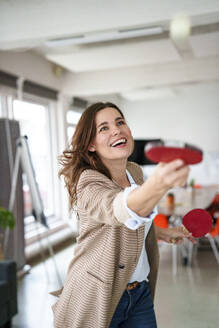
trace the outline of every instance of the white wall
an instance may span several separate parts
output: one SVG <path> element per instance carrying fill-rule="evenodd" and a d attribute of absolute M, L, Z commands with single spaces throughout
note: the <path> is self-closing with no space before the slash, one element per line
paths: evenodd
<path fill-rule="evenodd" d="M 177 94 L 175 97 L 157 100 L 153 100 L 133 103 L 124 101 L 122 107 L 124 113 L 132 130 L 134 138 L 138 139 L 157 138 L 179 140 L 192 143 L 201 148 L 204 152 L 203 160 L 200 164 L 190 166 L 190 172 L 188 180 L 194 179 L 195 183 L 199 183 L 204 185 L 219 184 L 219 84 L 214 84 L 196 85 L 175 90 Z M 148 176 L 153 172 L 154 166 L 144 166 L 145 175 Z"/>
<path fill-rule="evenodd" d="M 53 64 L 48 61 L 41 56 L 37 54 L 30 52 L 6 52 L 0 51 L 0 70 L 2 70 L 18 76 L 32 81 L 43 85 L 49 87 L 59 90 L 61 90 L 62 77 L 58 77 L 54 74 L 53 69 Z"/>
<path fill-rule="evenodd" d="M 170 139 L 179 140 L 192 143 L 200 147 L 205 151 L 219 151 L 219 83 L 211 84 L 195 85 L 191 87 L 185 87 L 175 90 L 176 96 L 158 100 L 151 100 L 139 102 L 130 102 L 124 101 L 122 107 L 133 133 L 134 138 L 138 139 L 157 138 Z"/>

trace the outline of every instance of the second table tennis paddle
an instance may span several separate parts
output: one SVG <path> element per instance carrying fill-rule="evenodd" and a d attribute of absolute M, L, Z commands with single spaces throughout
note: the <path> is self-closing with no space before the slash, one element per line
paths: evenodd
<path fill-rule="evenodd" d="M 193 237 L 198 238 L 203 236 L 207 234 L 210 230 L 212 226 L 212 218 L 210 214 L 206 211 L 202 209 L 194 209 L 190 211 L 183 217 L 182 223 L 184 228 L 191 233 Z"/>

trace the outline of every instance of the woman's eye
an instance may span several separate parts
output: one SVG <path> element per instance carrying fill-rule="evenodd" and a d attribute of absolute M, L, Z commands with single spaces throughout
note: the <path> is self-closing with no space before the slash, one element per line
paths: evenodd
<path fill-rule="evenodd" d="M 105 131 L 107 130 L 107 126 L 103 126 L 100 130 L 100 132 Z"/>
<path fill-rule="evenodd" d="M 119 121 L 118 120 L 118 125 L 122 125 L 125 124 L 125 121 L 121 121 L 123 120 Z"/>

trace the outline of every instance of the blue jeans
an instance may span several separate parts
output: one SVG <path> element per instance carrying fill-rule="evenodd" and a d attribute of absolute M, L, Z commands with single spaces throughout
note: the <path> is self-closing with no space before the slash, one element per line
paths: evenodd
<path fill-rule="evenodd" d="M 109 327 L 110 328 L 157 328 L 156 320 L 155 316 L 153 303 L 148 281 L 142 281 L 138 286 L 131 290 L 125 290 L 118 304 Z"/>

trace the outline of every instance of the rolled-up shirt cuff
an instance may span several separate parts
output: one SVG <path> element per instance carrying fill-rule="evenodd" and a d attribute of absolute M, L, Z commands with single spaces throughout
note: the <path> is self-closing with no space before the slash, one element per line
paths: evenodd
<path fill-rule="evenodd" d="M 133 185 L 130 187 L 125 188 L 123 196 L 124 204 L 124 205 L 130 216 L 130 218 L 126 220 L 124 224 L 126 225 L 126 227 L 132 230 L 136 230 L 137 229 L 141 226 L 152 221 L 157 214 L 157 208 L 155 207 L 151 213 L 146 217 L 142 217 L 138 215 L 127 206 L 127 198 L 130 192 L 138 187 L 137 185 Z"/>

